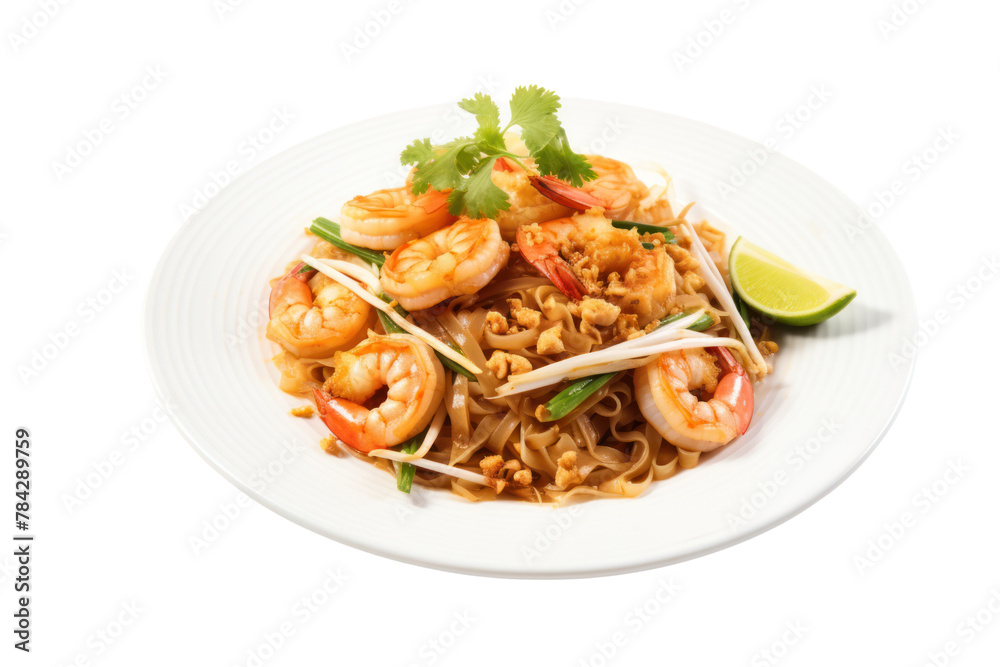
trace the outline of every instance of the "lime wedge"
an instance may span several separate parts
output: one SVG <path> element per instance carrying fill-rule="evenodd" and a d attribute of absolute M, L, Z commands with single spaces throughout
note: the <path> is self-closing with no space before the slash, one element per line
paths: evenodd
<path fill-rule="evenodd" d="M 730 279 L 735 290 L 743 301 L 756 310 L 782 323 L 799 326 L 811 325 L 824 321 L 840 311 L 857 295 L 855 290 L 802 269 L 740 237 L 732 247 L 729 259 Z"/>

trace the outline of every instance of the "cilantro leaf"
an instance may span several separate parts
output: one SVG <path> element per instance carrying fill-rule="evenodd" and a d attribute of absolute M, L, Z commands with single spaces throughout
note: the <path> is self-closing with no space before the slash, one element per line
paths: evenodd
<path fill-rule="evenodd" d="M 553 139 L 561 126 L 555 114 L 560 107 L 559 97 L 555 93 L 533 85 L 532 86 L 516 88 L 510 102 L 511 120 L 508 126 L 518 125 L 521 129 L 521 137 L 529 151 L 534 153 L 540 150 Z"/>
<path fill-rule="evenodd" d="M 449 210 L 453 215 L 460 215 L 464 210 L 466 215 L 471 218 L 494 218 L 499 211 L 508 210 L 511 206 L 507 193 L 493 183 L 492 178 L 493 165 L 498 157 L 494 156 L 481 161 L 475 172 L 458 187 L 454 189 L 448 198 Z"/>
<path fill-rule="evenodd" d="M 472 218 L 492 217 L 511 206 L 508 195 L 492 182 L 492 170 L 497 159 L 502 156 L 525 166 L 521 160 L 532 157 L 540 174 L 555 176 L 576 186 L 597 176 L 583 155 L 573 152 L 556 114 L 560 106 L 559 96 L 550 91 L 534 85 L 516 88 L 510 102 L 511 119 L 505 128 L 501 129 L 499 108 L 490 96 L 480 93 L 459 102 L 459 108 L 475 115 L 479 128 L 470 136 L 461 137 L 439 146 L 432 145 L 429 139 L 414 140 L 399 155 L 403 165 L 416 165 L 413 177 L 412 192 L 419 195 L 431 188 L 441 191 L 451 191 L 448 197 L 449 211 L 455 215 L 465 214 Z M 503 134 L 513 126 L 518 126 L 529 155 L 520 155 L 508 151 Z"/>
<path fill-rule="evenodd" d="M 475 168 L 479 152 L 475 141 L 468 137 L 462 137 L 432 149 L 430 159 L 427 158 L 426 147 L 430 145 L 426 139 L 421 142 L 415 142 L 405 150 L 401 156 L 404 165 L 417 161 L 417 169 L 414 175 L 412 192 L 417 195 L 426 192 L 429 186 L 439 191 L 455 188 L 462 184 L 465 175 Z"/>
<path fill-rule="evenodd" d="M 584 180 L 592 180 L 596 178 L 596 174 L 583 155 L 573 152 L 568 142 L 565 130 L 560 127 L 558 131 L 548 144 L 533 153 L 540 175 L 553 175 L 577 187 L 581 186 Z"/>
<path fill-rule="evenodd" d="M 431 144 L 429 138 L 415 140 L 404 149 L 399 157 L 402 165 L 416 164 L 419 167 L 433 158 L 435 154 L 434 148 Z"/>
<path fill-rule="evenodd" d="M 479 126 L 473 135 L 483 152 L 489 152 L 489 149 L 498 150 L 507 150 L 500 128 L 499 108 L 490 96 L 477 92 L 473 98 L 467 98 L 459 101 L 459 107 L 464 110 L 475 115 Z"/>

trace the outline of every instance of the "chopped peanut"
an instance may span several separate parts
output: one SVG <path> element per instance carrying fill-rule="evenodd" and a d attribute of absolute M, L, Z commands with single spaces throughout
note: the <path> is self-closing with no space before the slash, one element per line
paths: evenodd
<path fill-rule="evenodd" d="M 332 434 L 325 437 L 320 441 L 320 445 L 324 452 L 331 454 L 340 454 L 341 452 L 340 448 L 337 442 L 337 438 Z"/>
<path fill-rule="evenodd" d="M 497 478 L 504 465 L 503 457 L 499 455 L 494 455 L 483 458 L 480 462 L 480 467 L 484 476 L 488 478 Z"/>
<path fill-rule="evenodd" d="M 590 298 L 584 300 L 581 307 L 581 316 L 583 320 L 589 324 L 600 326 L 609 326 L 615 322 L 621 312 L 621 308 L 609 303 L 602 299 Z"/>
<path fill-rule="evenodd" d="M 291 409 L 290 414 L 297 417 L 308 418 L 312 416 L 314 412 L 313 406 L 307 404 L 297 407 Z"/>
<path fill-rule="evenodd" d="M 523 307 L 521 299 L 517 298 L 511 298 L 507 300 L 510 311 L 510 315 L 511 319 L 521 326 L 527 328 L 531 328 L 539 326 L 541 319 L 541 312 L 530 308 Z"/>
<path fill-rule="evenodd" d="M 494 311 L 488 311 L 486 317 L 486 327 L 493 333 L 499 335 L 506 334 L 508 331 L 508 323 L 506 318 L 501 313 Z"/>
<path fill-rule="evenodd" d="M 682 273 L 686 271 L 697 269 L 700 265 L 698 259 L 691 254 L 687 249 L 675 244 L 667 244 L 664 246 L 667 253 L 674 262 L 678 271 Z"/>
<path fill-rule="evenodd" d="M 533 368 L 531 362 L 527 359 L 519 355 L 508 353 L 508 359 L 510 363 L 510 375 L 515 375 L 530 372 Z"/>
<path fill-rule="evenodd" d="M 777 353 L 778 349 L 779 349 L 777 343 L 773 341 L 762 341 L 758 343 L 758 348 L 763 356 L 767 357 Z"/>
<path fill-rule="evenodd" d="M 579 331 L 580 333 L 587 336 L 593 340 L 600 345 L 603 341 L 600 331 L 594 326 L 589 323 L 585 320 L 580 321 Z"/>
<path fill-rule="evenodd" d="M 524 236 L 528 247 L 545 243 L 546 241 L 545 235 L 541 227 L 537 222 L 523 227 Z"/>
<path fill-rule="evenodd" d="M 565 451 L 560 457 L 557 462 L 558 466 L 568 469 L 570 469 L 576 465 L 577 459 L 577 452 L 573 451 Z"/>
<path fill-rule="evenodd" d="M 620 276 L 617 272 L 613 272 L 608 275 L 608 281 L 604 291 L 604 295 L 611 298 L 620 298 L 624 297 L 628 294 L 628 290 L 621 280 Z"/>
<path fill-rule="evenodd" d="M 532 370 L 531 362 L 522 356 L 498 350 L 494 350 L 490 358 L 487 362 L 487 367 L 496 378 L 500 380 L 504 379 L 509 375 L 514 375 L 528 372 Z"/>
<path fill-rule="evenodd" d="M 560 353 L 566 350 L 562 338 L 562 333 L 563 327 L 562 322 L 543 331 L 539 337 L 536 346 L 537 353 L 541 355 L 547 355 Z"/>
<path fill-rule="evenodd" d="M 519 470 L 513 474 L 513 482 L 519 485 L 527 486 L 527 485 L 531 484 L 532 478 L 532 474 L 530 470 L 524 469 L 526 470 Z"/>
<path fill-rule="evenodd" d="M 583 482 L 584 478 L 577 466 L 577 453 L 574 451 L 567 451 L 562 454 L 558 460 L 558 466 L 556 472 L 555 484 L 560 488 L 564 489 L 571 485 L 579 484 Z"/>
<path fill-rule="evenodd" d="M 629 335 L 634 332 L 640 330 L 638 323 L 638 315 L 634 314 L 621 314 L 615 323 L 615 330 L 616 334 L 620 335 L 624 334 Z"/>
<path fill-rule="evenodd" d="M 499 494 L 509 484 L 516 486 L 528 486 L 532 480 L 532 474 L 530 470 L 522 468 L 520 462 L 514 459 L 504 462 L 501 455 L 492 455 L 484 458 L 480 461 L 480 467 L 490 486 Z"/>
<path fill-rule="evenodd" d="M 695 292 L 705 286 L 705 280 L 697 273 L 693 271 L 688 271 L 683 274 L 683 282 L 685 290 L 690 293 Z"/>
<path fill-rule="evenodd" d="M 509 369 L 506 353 L 500 350 L 495 350 L 486 364 L 488 369 L 497 379 L 501 380 L 505 379 L 508 373 Z"/>
<path fill-rule="evenodd" d="M 541 322 L 541 313 L 536 310 L 528 308 L 521 308 L 513 313 L 516 322 L 521 326 L 527 328 L 534 328 L 540 326 Z"/>

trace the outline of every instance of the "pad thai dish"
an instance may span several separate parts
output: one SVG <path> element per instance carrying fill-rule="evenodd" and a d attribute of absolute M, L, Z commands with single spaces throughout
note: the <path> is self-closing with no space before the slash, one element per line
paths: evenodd
<path fill-rule="evenodd" d="M 628 164 L 603 156 L 574 154 L 556 115 L 558 96 L 534 86 L 516 90 L 510 105 L 511 121 L 501 129 L 498 106 L 482 94 L 459 103 L 480 122 L 475 134 L 440 145 L 415 140 L 401 154 L 403 165 L 414 165 L 402 186 L 357 196 L 343 204 L 338 222 L 319 217 L 307 232 L 314 245 L 271 282 L 267 336 L 282 348 L 275 358 L 283 391 L 310 401 L 292 414 L 311 417 L 313 407 L 330 432 L 320 445 L 330 453 L 347 452 L 395 476 L 398 489 L 409 492 L 413 484 L 447 489 L 472 501 L 506 498 L 558 503 L 575 496 L 639 496 L 651 483 L 696 465 L 701 455 L 738 440 L 753 422 L 755 384 L 771 372 L 777 351 L 770 329 L 732 290 L 727 262 L 732 239 L 676 202 L 667 174 L 650 186 L 640 180 Z"/>

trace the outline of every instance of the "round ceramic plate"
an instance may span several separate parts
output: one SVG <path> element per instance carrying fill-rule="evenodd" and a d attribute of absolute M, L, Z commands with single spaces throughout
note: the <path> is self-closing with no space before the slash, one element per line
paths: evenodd
<path fill-rule="evenodd" d="M 264 337 L 269 279 L 311 245 L 301 231 L 315 216 L 336 217 L 342 203 L 354 195 L 401 184 L 407 170 L 397 162 L 401 148 L 420 136 L 441 142 L 470 129 L 451 104 L 396 113 L 329 132 L 282 153 L 235 180 L 175 236 L 164 253 L 151 280 L 144 313 L 145 350 L 156 391 L 183 436 L 215 468 L 241 490 L 272 510 L 320 534 L 375 554 L 439 569 L 509 577 L 571 577 L 618 573 L 659 566 L 706 554 L 752 537 L 794 516 L 835 488 L 869 455 L 897 414 L 912 372 L 912 363 L 892 355 L 915 328 L 914 299 L 899 260 L 885 238 L 846 196 L 805 168 L 746 139 L 701 123 L 654 111 L 592 101 L 564 100 L 560 116 L 577 151 L 599 153 L 634 163 L 657 161 L 674 177 L 681 199 L 694 199 L 739 234 L 797 264 L 857 289 L 857 299 L 833 319 L 816 327 L 782 331 L 775 372 L 757 388 L 756 413 L 747 434 L 670 479 L 653 483 L 639 499 L 596 499 L 561 508 L 510 501 L 474 504 L 445 491 L 417 489 L 410 497 L 397 491 L 392 477 L 352 457 L 327 455 L 317 443 L 328 432 L 320 420 L 291 417 L 288 409 L 303 403 L 279 391 L 270 358 L 278 349 Z M 865 392 L 845 390 L 863 383 Z"/>

